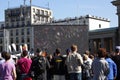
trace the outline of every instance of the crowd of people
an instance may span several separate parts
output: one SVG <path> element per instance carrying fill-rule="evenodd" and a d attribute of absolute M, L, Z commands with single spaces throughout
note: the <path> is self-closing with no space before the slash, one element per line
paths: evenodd
<path fill-rule="evenodd" d="M 66 56 L 63 56 L 60 48 L 56 48 L 55 52 L 52 54 L 48 54 L 44 51 L 40 51 L 38 48 L 34 53 L 34 57 L 33 54 L 31 57 L 28 52 L 29 51 L 24 50 L 22 51 L 21 56 L 20 56 L 16 58 L 11 58 L 11 54 L 5 51 L 1 53 L 0 64 L 0 80 L 120 80 L 120 50 L 118 49 L 115 50 L 115 54 L 108 53 L 105 48 L 99 48 L 97 52 L 98 53 L 92 54 L 87 50 L 83 53 L 82 54 L 78 53 L 78 49 L 77 45 L 73 44 L 70 48 L 66 50 Z"/>

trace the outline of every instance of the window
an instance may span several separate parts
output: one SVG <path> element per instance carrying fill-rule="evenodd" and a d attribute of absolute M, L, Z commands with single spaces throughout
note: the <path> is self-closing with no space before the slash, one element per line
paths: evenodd
<path fill-rule="evenodd" d="M 41 10 L 41 15 L 44 15 L 44 10 Z"/>
<path fill-rule="evenodd" d="M 24 35 L 24 29 L 21 29 L 21 35 Z"/>
<path fill-rule="evenodd" d="M 41 21 L 44 21 L 44 17 L 41 17 Z"/>
<path fill-rule="evenodd" d="M 3 47 L 1 45 L 0 47 L 0 52 L 2 52 L 3 51 Z"/>
<path fill-rule="evenodd" d="M 11 38 L 11 45 L 13 42 L 13 38 Z"/>
<path fill-rule="evenodd" d="M 30 44 L 26 44 L 28 45 L 28 50 L 30 50 Z"/>
<path fill-rule="evenodd" d="M 35 12 L 35 8 L 33 8 L 33 12 Z"/>
<path fill-rule="evenodd" d="M 22 37 L 21 42 L 24 43 L 25 42 L 24 37 Z"/>
<path fill-rule="evenodd" d="M 14 23 L 12 23 L 11 27 L 14 27 Z"/>
<path fill-rule="evenodd" d="M 17 21 L 17 27 L 19 27 L 19 23 Z"/>
<path fill-rule="evenodd" d="M 30 25 L 30 21 L 27 21 L 27 25 L 29 26 Z"/>
<path fill-rule="evenodd" d="M 1 38 L 0 40 L 0 44 L 4 43 L 3 42 Z"/>
<path fill-rule="evenodd" d="M 10 33 L 11 36 L 13 36 L 13 30 L 11 30 Z"/>
<path fill-rule="evenodd" d="M 101 28 L 101 24 L 99 24 L 99 28 Z"/>
<path fill-rule="evenodd" d="M 10 24 L 6 23 L 6 27 L 9 27 L 9 25 Z"/>
<path fill-rule="evenodd" d="M 36 17 L 36 15 L 33 15 L 34 20 Z"/>
<path fill-rule="evenodd" d="M 38 8 L 37 10 L 37 14 L 40 14 L 40 10 Z"/>
<path fill-rule="evenodd" d="M 30 42 L 30 38 L 28 36 L 27 41 L 28 42 Z"/>
<path fill-rule="evenodd" d="M 18 52 L 19 48 L 19 45 L 16 45 L 16 49 Z"/>
<path fill-rule="evenodd" d="M 45 11 L 45 15 L 48 15 L 48 11 Z"/>
<path fill-rule="evenodd" d="M 49 15 L 51 15 L 51 12 L 49 12 Z"/>
<path fill-rule="evenodd" d="M 27 28 L 27 35 L 31 34 L 30 33 L 30 28 Z"/>
<path fill-rule="evenodd" d="M 1 27 L 4 27 L 4 24 L 1 24 Z"/>
<path fill-rule="evenodd" d="M 1 34 L 0 32 L 0 37 L 3 37 L 4 35 L 3 31 Z"/>
<path fill-rule="evenodd" d="M 48 18 L 45 18 L 45 22 L 48 22 Z"/>
<path fill-rule="evenodd" d="M 86 21 L 84 19 L 83 24 L 86 24 Z"/>
<path fill-rule="evenodd" d="M 17 36 L 16 39 L 16 43 L 19 43 L 19 40 Z"/>
<path fill-rule="evenodd" d="M 16 36 L 20 35 L 19 34 L 19 32 L 17 28 L 16 30 Z"/>
<path fill-rule="evenodd" d="M 22 21 L 22 27 L 26 26 L 25 25 L 24 21 L 23 23 Z"/>

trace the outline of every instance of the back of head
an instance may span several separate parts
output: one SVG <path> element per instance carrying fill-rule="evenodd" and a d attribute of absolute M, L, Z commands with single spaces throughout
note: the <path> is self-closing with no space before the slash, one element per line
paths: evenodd
<path fill-rule="evenodd" d="M 107 52 L 106 54 L 106 58 L 111 58 L 111 54 Z"/>
<path fill-rule="evenodd" d="M 99 48 L 97 53 L 99 58 L 103 58 L 106 57 L 106 53 L 107 53 L 105 48 Z"/>
<path fill-rule="evenodd" d="M 87 60 L 88 58 L 89 57 L 85 54 L 83 54 L 83 60 Z"/>
<path fill-rule="evenodd" d="M 66 49 L 66 54 L 69 55 L 71 51 L 71 49 Z"/>
<path fill-rule="evenodd" d="M 4 50 L 1 54 L 1 57 L 4 58 L 6 52 Z"/>
<path fill-rule="evenodd" d="M 71 47 L 71 51 L 74 52 L 72 51 L 77 51 L 77 45 L 73 44 Z"/>
<path fill-rule="evenodd" d="M 40 53 L 40 51 L 37 47 L 36 52 L 36 53 Z"/>
<path fill-rule="evenodd" d="M 87 50 L 86 49 L 85 54 L 89 56 L 90 54 L 91 53 Z"/>
<path fill-rule="evenodd" d="M 5 60 L 9 60 L 11 56 L 10 53 L 6 52 L 2 52 L 3 55 L 4 53 L 4 57 L 3 57 Z"/>
<path fill-rule="evenodd" d="M 28 51 L 24 50 L 22 53 L 23 58 L 24 57 L 28 55 Z"/>
<path fill-rule="evenodd" d="M 115 53 L 119 53 L 120 50 L 117 48 L 115 49 Z"/>
<path fill-rule="evenodd" d="M 57 55 L 61 53 L 61 49 L 59 48 L 58 47 L 55 51 L 55 52 Z"/>

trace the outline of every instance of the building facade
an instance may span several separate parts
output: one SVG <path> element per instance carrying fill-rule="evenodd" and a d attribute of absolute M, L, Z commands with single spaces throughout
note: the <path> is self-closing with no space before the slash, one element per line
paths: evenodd
<path fill-rule="evenodd" d="M 6 27 L 19 27 L 34 25 L 38 25 L 51 22 L 52 20 L 52 10 L 45 8 L 43 8 L 35 6 L 29 6 L 23 5 L 17 8 L 9 8 L 6 10 L 5 11 L 5 21 Z"/>
<path fill-rule="evenodd" d="M 105 49 L 109 52 L 111 52 L 115 51 L 115 47 L 118 46 L 118 27 L 115 27 L 111 28 L 101 29 L 89 31 L 89 49 L 91 52 L 92 53 L 96 53 L 98 49 L 102 47 L 103 48 L 107 48 Z"/>
<path fill-rule="evenodd" d="M 98 48 L 102 47 L 106 48 L 108 52 L 116 51 L 115 50 L 116 46 L 120 46 L 120 0 L 114 0 L 111 2 L 117 9 L 115 10 L 117 10 L 116 14 L 118 15 L 118 27 L 110 28 L 103 29 L 99 30 L 94 30 L 89 32 L 89 45 L 90 51 L 93 53 L 97 53 L 95 52 L 99 49 Z"/>
<path fill-rule="evenodd" d="M 89 30 L 94 30 L 99 29 L 110 28 L 110 20 L 106 18 L 98 17 L 99 16 L 85 15 L 87 16 L 82 16 L 78 17 L 70 18 L 61 19 L 53 21 L 52 24 L 61 25 L 85 25 L 89 26 Z"/>
<path fill-rule="evenodd" d="M 3 21 L 1 22 L 0 23 L 0 28 L 4 28 L 5 26 L 5 22 Z"/>

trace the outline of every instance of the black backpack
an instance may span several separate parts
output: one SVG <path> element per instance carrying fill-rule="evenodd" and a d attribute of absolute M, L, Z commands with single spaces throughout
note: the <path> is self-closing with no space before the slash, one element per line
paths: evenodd
<path fill-rule="evenodd" d="M 40 56 L 41 57 L 36 57 L 33 61 L 32 66 L 31 64 L 31 69 L 34 73 L 35 76 L 39 75 L 45 72 L 46 68 L 46 61 L 44 57 Z"/>

